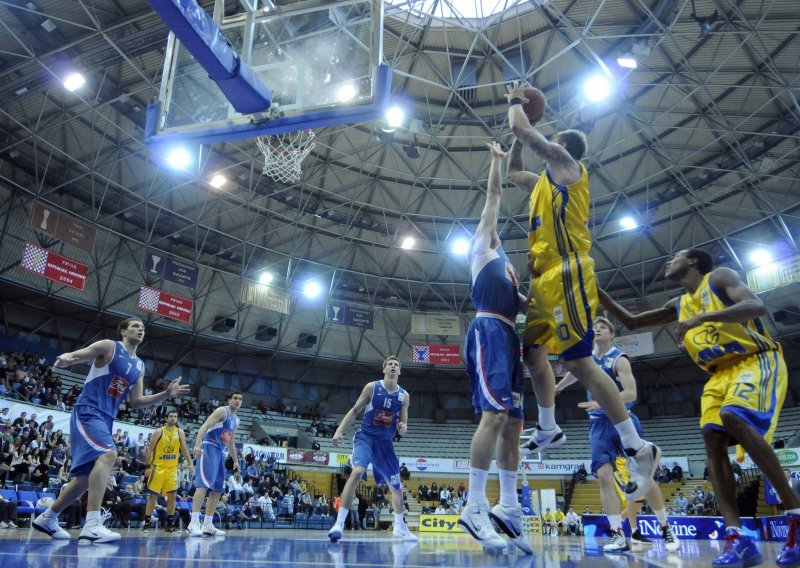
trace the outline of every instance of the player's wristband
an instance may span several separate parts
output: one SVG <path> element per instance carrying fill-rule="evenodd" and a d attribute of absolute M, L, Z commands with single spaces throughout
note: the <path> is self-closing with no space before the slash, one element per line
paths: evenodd
<path fill-rule="evenodd" d="M 518 97 L 514 97 L 509 101 L 509 105 L 511 106 L 524 104 L 523 103 L 523 99 L 522 99 Z"/>

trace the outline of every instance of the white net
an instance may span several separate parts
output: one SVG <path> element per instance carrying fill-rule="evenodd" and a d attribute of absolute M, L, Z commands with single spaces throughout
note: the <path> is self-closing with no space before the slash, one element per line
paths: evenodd
<path fill-rule="evenodd" d="M 316 143 L 316 136 L 313 130 L 307 129 L 282 134 L 259 136 L 257 140 L 257 145 L 264 157 L 264 164 L 263 173 L 278 181 L 289 183 L 297 181 L 302 174 L 301 163 L 312 150 Z"/>

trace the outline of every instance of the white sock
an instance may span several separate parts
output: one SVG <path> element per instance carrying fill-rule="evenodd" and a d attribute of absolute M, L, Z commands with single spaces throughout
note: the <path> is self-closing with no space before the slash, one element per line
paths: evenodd
<path fill-rule="evenodd" d="M 89 526 L 90 525 L 101 524 L 101 515 L 100 511 L 87 511 L 86 517 L 86 521 L 85 525 Z"/>
<path fill-rule="evenodd" d="M 785 510 L 785 513 L 789 515 L 800 515 L 800 508 L 795 508 L 797 509 L 791 509 Z"/>
<path fill-rule="evenodd" d="M 517 472 L 508 470 L 499 470 L 500 494 L 500 504 L 504 507 L 514 507 L 518 504 L 517 493 Z"/>
<path fill-rule="evenodd" d="M 616 531 L 622 528 L 622 519 L 620 513 L 615 515 L 607 515 L 611 529 L 614 531 Z"/>
<path fill-rule="evenodd" d="M 340 506 L 337 516 L 336 524 L 344 525 L 349 513 L 349 509 L 342 506 Z"/>
<path fill-rule="evenodd" d="M 486 489 L 488 470 L 481 470 L 470 466 L 468 494 L 468 504 L 487 504 Z"/>
<path fill-rule="evenodd" d="M 404 523 L 403 514 L 401 513 L 395 513 L 394 516 L 394 524 L 397 526 L 401 525 Z"/>
<path fill-rule="evenodd" d="M 191 515 L 191 522 L 195 523 L 199 523 L 200 521 L 200 512 L 192 512 Z"/>
<path fill-rule="evenodd" d="M 622 446 L 626 449 L 630 449 L 637 450 L 641 449 L 645 442 L 639 436 L 631 419 L 627 417 L 627 419 L 615 425 L 615 427 L 620 436 Z"/>
<path fill-rule="evenodd" d="M 663 509 L 658 510 L 654 509 L 653 511 L 659 522 L 660 526 L 664 527 L 663 526 L 667 525 L 667 516 L 666 511 L 667 510 Z"/>
<path fill-rule="evenodd" d="M 42 514 L 43 518 L 48 518 L 46 519 L 53 518 L 57 518 L 59 514 L 55 512 L 52 508 L 53 507 L 48 507 Z"/>
<path fill-rule="evenodd" d="M 555 413 L 555 405 L 548 407 L 538 406 L 538 423 L 541 430 L 551 430 L 556 428 Z"/>
<path fill-rule="evenodd" d="M 213 514 L 211 515 L 204 515 L 204 517 L 203 524 L 207 526 L 212 525 L 213 518 Z"/>

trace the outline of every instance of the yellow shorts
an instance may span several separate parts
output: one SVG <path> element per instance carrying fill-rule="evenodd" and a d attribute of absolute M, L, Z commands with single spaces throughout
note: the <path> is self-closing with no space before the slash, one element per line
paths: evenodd
<path fill-rule="evenodd" d="M 614 471 L 613 476 L 614 478 L 616 491 L 621 500 L 623 507 L 627 502 L 627 498 L 625 490 L 630 478 L 629 471 L 627 465 L 627 458 L 618 455 L 614 464 L 613 463 Z M 643 502 L 645 498 L 641 498 L 636 502 Z"/>
<path fill-rule="evenodd" d="M 177 468 L 167 468 L 155 466 L 154 472 L 152 471 L 147 484 L 147 488 L 149 492 L 163 495 L 177 490 L 178 486 L 178 481 Z"/>
<path fill-rule="evenodd" d="M 720 431 L 726 431 L 719 414 L 723 410 L 734 413 L 754 428 L 770 442 L 774 433 L 787 390 L 788 376 L 786 365 L 781 350 L 774 350 L 746 356 L 737 363 L 714 373 L 704 387 L 701 402 L 701 428 L 710 428 Z"/>
<path fill-rule="evenodd" d="M 549 267 L 546 271 L 531 282 L 531 298 L 528 307 L 523 338 L 525 348 L 536 346 L 547 346 L 550 351 L 570 360 L 591 356 L 593 339 L 592 323 L 599 302 L 594 271 L 594 260 L 589 256 L 573 254 L 569 258 L 569 262 L 559 261 Z"/>

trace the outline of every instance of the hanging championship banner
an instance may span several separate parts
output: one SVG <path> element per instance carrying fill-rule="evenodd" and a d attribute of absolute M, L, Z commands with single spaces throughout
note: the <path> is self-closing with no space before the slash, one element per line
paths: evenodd
<path fill-rule="evenodd" d="M 88 266 L 28 242 L 26 241 L 21 261 L 22 268 L 50 280 L 81 291 L 84 289 Z"/>
<path fill-rule="evenodd" d="M 343 302 L 328 302 L 326 310 L 326 322 L 338 323 L 349 326 L 372 330 L 373 326 L 374 313 L 372 310 L 355 307 Z"/>
<path fill-rule="evenodd" d="M 138 306 L 142 310 L 153 313 L 188 324 L 191 320 L 193 305 L 193 301 L 151 287 L 143 286 L 140 291 Z"/>
<path fill-rule="evenodd" d="M 32 206 L 28 221 L 28 226 L 39 232 L 49 235 L 63 242 L 77 247 L 91 254 L 96 236 L 96 229 L 92 226 L 82 222 L 40 201 L 35 201 Z"/>
<path fill-rule="evenodd" d="M 412 363 L 430 364 L 457 365 L 461 363 L 460 351 L 461 345 L 437 344 L 417 344 L 412 346 Z"/>
<path fill-rule="evenodd" d="M 285 292 L 276 288 L 254 282 L 247 281 L 243 281 L 241 291 L 241 301 L 258 307 L 285 314 L 289 314 L 290 300 L 289 295 Z"/>
<path fill-rule="evenodd" d="M 412 314 L 411 329 L 411 333 L 418 334 L 451 336 L 449 335 L 460 336 L 461 332 L 460 320 L 458 316 L 447 315 L 443 314 Z"/>
<path fill-rule="evenodd" d="M 174 258 L 157 251 L 146 249 L 143 270 L 147 274 L 160 277 L 172 282 L 183 285 L 192 289 L 196 289 L 199 270 L 197 266 Z"/>

